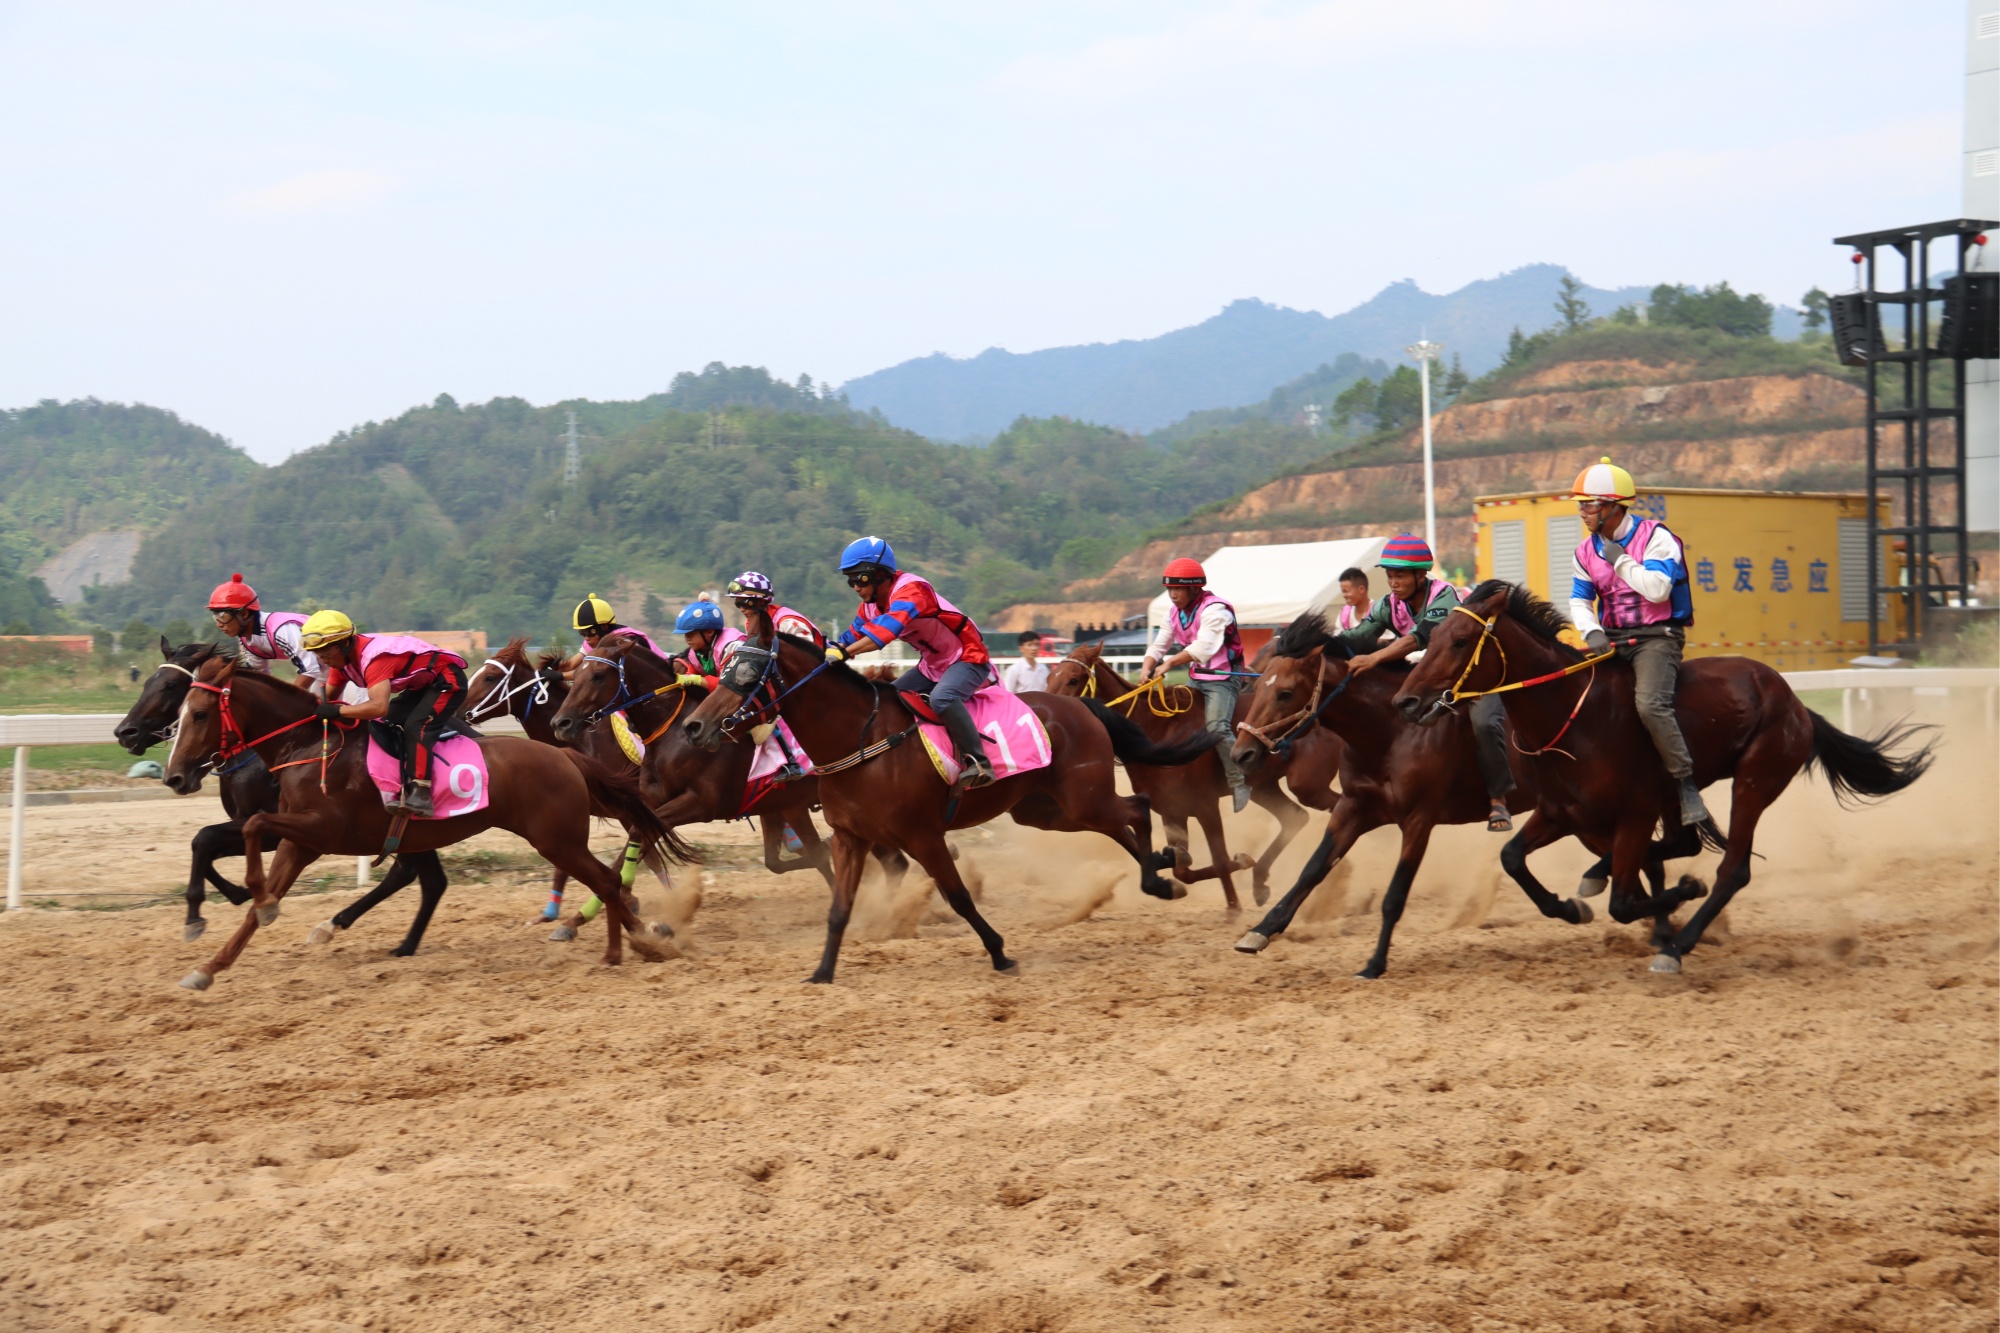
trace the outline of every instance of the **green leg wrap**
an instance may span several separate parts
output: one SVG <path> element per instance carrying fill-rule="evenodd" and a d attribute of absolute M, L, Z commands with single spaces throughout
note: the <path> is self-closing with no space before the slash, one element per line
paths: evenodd
<path fill-rule="evenodd" d="M 590 921 L 595 919 L 602 909 L 603 905 L 600 899 L 593 894 L 580 910 L 580 916 L 583 921 Z"/>
<path fill-rule="evenodd" d="M 621 867 L 620 880 L 623 887 L 629 889 L 635 881 L 641 862 L 641 846 L 636 842 L 628 842 L 625 848 Z"/>

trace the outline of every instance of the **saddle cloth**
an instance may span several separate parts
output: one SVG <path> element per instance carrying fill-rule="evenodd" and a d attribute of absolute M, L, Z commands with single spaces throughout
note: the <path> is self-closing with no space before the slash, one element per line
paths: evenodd
<path fill-rule="evenodd" d="M 996 681 L 983 687 L 966 702 L 976 728 L 986 740 L 986 752 L 999 779 L 1035 770 L 1051 763 L 1052 748 L 1044 723 L 1025 701 Z M 944 726 L 923 720 L 918 731 L 934 766 L 947 785 L 955 784 L 960 773 L 954 746 Z"/>
<path fill-rule="evenodd" d="M 483 750 L 476 740 L 454 733 L 433 747 L 431 761 L 433 818 L 444 819 L 474 813 L 488 806 L 489 778 Z M 380 744 L 371 727 L 367 755 L 368 774 L 386 804 L 400 796 L 401 756 Z"/>
<path fill-rule="evenodd" d="M 746 781 L 739 817 L 753 813 L 766 796 L 784 784 L 777 780 L 788 760 L 784 745 L 789 745 L 791 758 L 806 775 L 814 771 L 812 761 L 793 736 L 781 718 L 766 739 L 757 745 Z"/>

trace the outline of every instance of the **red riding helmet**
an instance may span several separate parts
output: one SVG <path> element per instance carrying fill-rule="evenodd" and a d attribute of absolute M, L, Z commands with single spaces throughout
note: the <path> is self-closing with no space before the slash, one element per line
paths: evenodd
<path fill-rule="evenodd" d="M 1166 567 L 1162 580 L 1164 586 L 1189 586 L 1198 587 L 1205 586 L 1206 580 L 1205 572 L 1201 564 L 1192 558 L 1182 557 L 1173 560 Z"/>
<path fill-rule="evenodd" d="M 257 594 L 251 586 L 244 582 L 242 573 L 233 573 L 228 581 L 217 586 L 208 599 L 208 610 L 261 610 Z"/>

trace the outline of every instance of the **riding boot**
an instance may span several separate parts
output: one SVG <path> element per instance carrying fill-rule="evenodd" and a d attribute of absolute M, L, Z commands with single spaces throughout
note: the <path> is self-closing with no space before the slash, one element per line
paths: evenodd
<path fill-rule="evenodd" d="M 414 779 L 405 785 L 400 808 L 412 818 L 431 818 L 434 813 L 430 780 Z"/>
<path fill-rule="evenodd" d="M 1699 788 L 1692 777 L 1679 779 L 1678 784 L 1681 824 L 1689 829 L 1710 821 L 1712 817 L 1705 804 Z"/>
<path fill-rule="evenodd" d="M 960 787 L 969 790 L 991 784 L 995 779 L 994 770 L 984 748 L 984 739 L 978 731 L 964 702 L 954 702 L 937 710 L 941 721 L 953 741 L 961 768 Z"/>

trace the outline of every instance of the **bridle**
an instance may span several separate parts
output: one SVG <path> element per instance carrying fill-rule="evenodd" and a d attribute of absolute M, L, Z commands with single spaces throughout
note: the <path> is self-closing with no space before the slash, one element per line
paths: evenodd
<path fill-rule="evenodd" d="M 733 679 L 724 687 L 740 693 L 743 701 L 719 726 L 724 735 L 734 739 L 733 729 L 768 711 L 769 718 L 776 720 L 781 701 L 832 665 L 824 660 L 790 686 L 784 684 L 775 638 L 771 648 L 760 648 L 748 643 L 739 644 L 730 665 L 731 677 L 738 675 L 738 667 L 761 658 L 756 680 L 741 691 Z M 842 759 L 824 764 L 814 761 L 814 775 L 832 775 L 858 766 L 900 745 L 917 733 L 922 720 L 914 717 L 907 728 L 875 742 L 863 744 Z M 873 704 L 859 734 L 863 742 L 876 722 L 885 690 L 878 685 L 872 688 Z M 777 690 L 767 704 L 758 704 L 757 697 L 768 690 Z"/>
<path fill-rule="evenodd" d="M 232 686 L 213 684 L 193 678 L 190 689 L 206 691 L 217 696 L 220 717 L 217 748 L 205 762 L 206 766 L 219 774 L 227 773 L 232 765 L 264 742 L 320 719 L 313 713 L 252 739 L 246 739 L 230 705 Z M 326 749 L 327 736 L 335 729 L 346 730 L 357 723 L 335 723 L 327 720 L 324 724 L 320 762 L 322 767 L 321 788 L 325 791 L 325 771 L 328 760 Z M 308 759 L 292 763 L 269 766 L 272 771 L 312 761 Z"/>
<path fill-rule="evenodd" d="M 624 657 L 614 659 L 587 653 L 581 655 L 581 661 L 614 667 L 617 675 L 618 690 L 613 699 L 586 715 L 583 720 L 588 724 L 594 724 L 613 714 L 656 699 L 676 690 L 684 691 L 675 711 L 675 717 L 685 703 L 687 682 L 678 676 L 666 684 L 653 689 L 634 692 L 628 684 Z"/>
<path fill-rule="evenodd" d="M 1304 707 L 1261 728 L 1252 725 L 1247 722 L 1238 724 L 1237 730 L 1250 736 L 1264 746 L 1267 752 L 1275 754 L 1288 747 L 1294 735 L 1317 720 L 1321 712 L 1346 689 L 1354 674 L 1350 669 L 1335 688 L 1323 696 L 1323 670 L 1315 672 L 1312 695 Z M 1268 734 L 1281 726 L 1285 728 L 1274 738 Z"/>
<path fill-rule="evenodd" d="M 163 729 L 151 732 L 148 746 L 169 743 L 177 738 L 180 724 L 179 712 L 177 708 L 174 720 Z M 195 679 L 195 671 L 175 662 L 163 661 L 158 669 L 170 669 L 181 672 L 189 678 L 191 684 Z"/>
<path fill-rule="evenodd" d="M 1094 664 L 1077 659 L 1066 657 L 1050 665 L 1051 676 L 1063 667 L 1072 666 L 1082 669 L 1085 674 L 1077 697 L 1095 699 L 1098 694 L 1098 686 Z"/>
<path fill-rule="evenodd" d="M 1556 748 L 1578 716 L 1594 685 L 1596 666 L 1615 655 L 1615 650 L 1592 656 L 1553 672 L 1522 681 L 1508 682 L 1506 678 L 1509 670 L 1504 649 L 1494 629 L 1501 612 L 1484 617 L 1460 604 L 1451 609 L 1473 619 L 1482 626 L 1468 661 L 1453 684 L 1440 698 L 1434 708 L 1449 709 L 1460 701 L 1525 689 L 1562 679 L 1586 670 L 1592 673 L 1562 726 L 1546 745 L 1534 750 L 1521 749 L 1517 741 L 1509 739 L 1518 753 L 1531 757 L 1553 752 L 1573 760 L 1575 756 Z M 1500 679 L 1494 686 L 1480 690 L 1464 690 L 1460 688 L 1478 665 L 1483 647 L 1490 638 L 1500 658 Z"/>
<path fill-rule="evenodd" d="M 522 718 L 524 723 L 535 705 L 546 705 L 549 701 L 549 682 L 538 672 L 531 671 L 527 679 L 517 684 L 511 683 L 512 672 L 519 666 L 528 671 L 526 663 L 508 663 L 496 658 L 487 658 L 481 666 L 502 668 L 502 675 L 481 699 L 464 710 L 462 715 L 469 721 L 478 722 L 490 709 L 499 708 L 511 711 L 510 704 L 514 697 L 528 690 L 535 691 L 523 711 Z"/>

